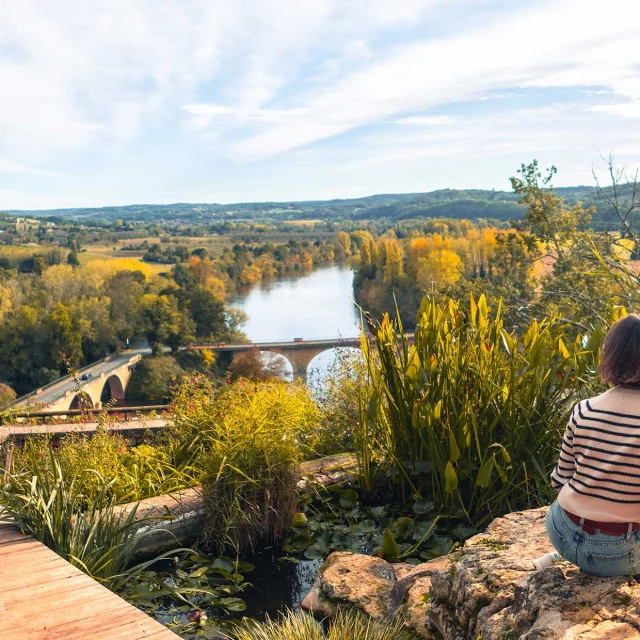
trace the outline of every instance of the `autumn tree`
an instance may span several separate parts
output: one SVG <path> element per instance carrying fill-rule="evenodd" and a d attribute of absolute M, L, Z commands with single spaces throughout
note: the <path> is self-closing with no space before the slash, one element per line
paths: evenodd
<path fill-rule="evenodd" d="M 17 395 L 14 389 L 13 389 L 8 385 L 4 383 L 0 383 L 0 409 L 3 409 L 16 399 Z"/>
<path fill-rule="evenodd" d="M 341 248 L 344 256 L 351 256 L 351 238 L 349 234 L 343 231 L 338 231 L 336 238 L 336 242 Z"/>
<path fill-rule="evenodd" d="M 444 249 L 431 252 L 426 258 L 419 259 L 417 273 L 417 281 L 419 286 L 425 291 L 430 291 L 436 288 L 447 285 L 451 285 L 458 281 L 463 273 L 464 267 L 460 256 L 452 251 Z"/>

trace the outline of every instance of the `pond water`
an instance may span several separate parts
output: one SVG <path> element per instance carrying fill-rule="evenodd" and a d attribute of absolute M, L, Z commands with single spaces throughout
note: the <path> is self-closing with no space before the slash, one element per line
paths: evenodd
<path fill-rule="evenodd" d="M 337 338 L 354 338 L 360 335 L 360 314 L 353 300 L 353 271 L 345 266 L 325 267 L 299 277 L 278 280 L 266 283 L 227 300 L 231 306 L 242 309 L 249 317 L 242 329 L 252 342 L 292 341 L 298 337 L 307 340 Z M 315 357 L 309 365 L 308 380 L 312 386 L 319 381 L 335 357 L 335 350 L 329 350 Z M 285 365 L 291 377 L 292 370 L 288 360 Z"/>

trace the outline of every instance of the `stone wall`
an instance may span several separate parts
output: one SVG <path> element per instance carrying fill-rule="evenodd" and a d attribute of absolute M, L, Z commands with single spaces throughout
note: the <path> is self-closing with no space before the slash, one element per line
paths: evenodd
<path fill-rule="evenodd" d="M 144 556 L 167 551 L 178 546 L 189 545 L 201 535 L 205 520 L 204 501 L 199 487 L 193 487 L 169 494 L 145 499 L 139 501 L 116 506 L 116 512 L 125 515 L 135 508 L 139 531 L 145 534 L 137 548 L 137 556 Z M 357 461 L 352 454 L 339 454 L 314 460 L 302 462 L 299 471 L 298 491 L 313 493 L 325 488 L 354 480 Z"/>

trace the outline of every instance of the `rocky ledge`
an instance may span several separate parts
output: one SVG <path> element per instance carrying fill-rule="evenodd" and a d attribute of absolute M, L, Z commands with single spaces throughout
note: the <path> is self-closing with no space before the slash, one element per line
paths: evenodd
<path fill-rule="evenodd" d="M 462 550 L 448 556 L 415 566 L 403 564 L 390 564 L 378 558 L 348 553 L 333 553 L 322 567 L 314 587 L 302 604 L 304 608 L 330 616 L 339 605 L 354 606 L 376 618 L 383 618 L 399 612 L 404 614 L 408 624 L 421 638 L 452 640 L 534 640 L 547 639 L 580 640 L 620 640 L 640 637 L 640 585 L 628 578 L 599 578 L 583 573 L 571 564 L 564 562 L 535 573 L 532 563 L 534 559 L 552 550 L 544 526 L 547 509 L 542 508 L 508 515 L 494 521 L 485 532 L 469 539 Z"/>

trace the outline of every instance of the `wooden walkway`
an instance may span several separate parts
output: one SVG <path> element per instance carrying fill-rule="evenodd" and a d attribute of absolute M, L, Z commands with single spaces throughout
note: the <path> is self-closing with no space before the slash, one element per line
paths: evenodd
<path fill-rule="evenodd" d="M 0 640 L 177 640 L 178 636 L 92 579 L 39 542 L 20 533 L 15 527 L 0 520 Z"/>

